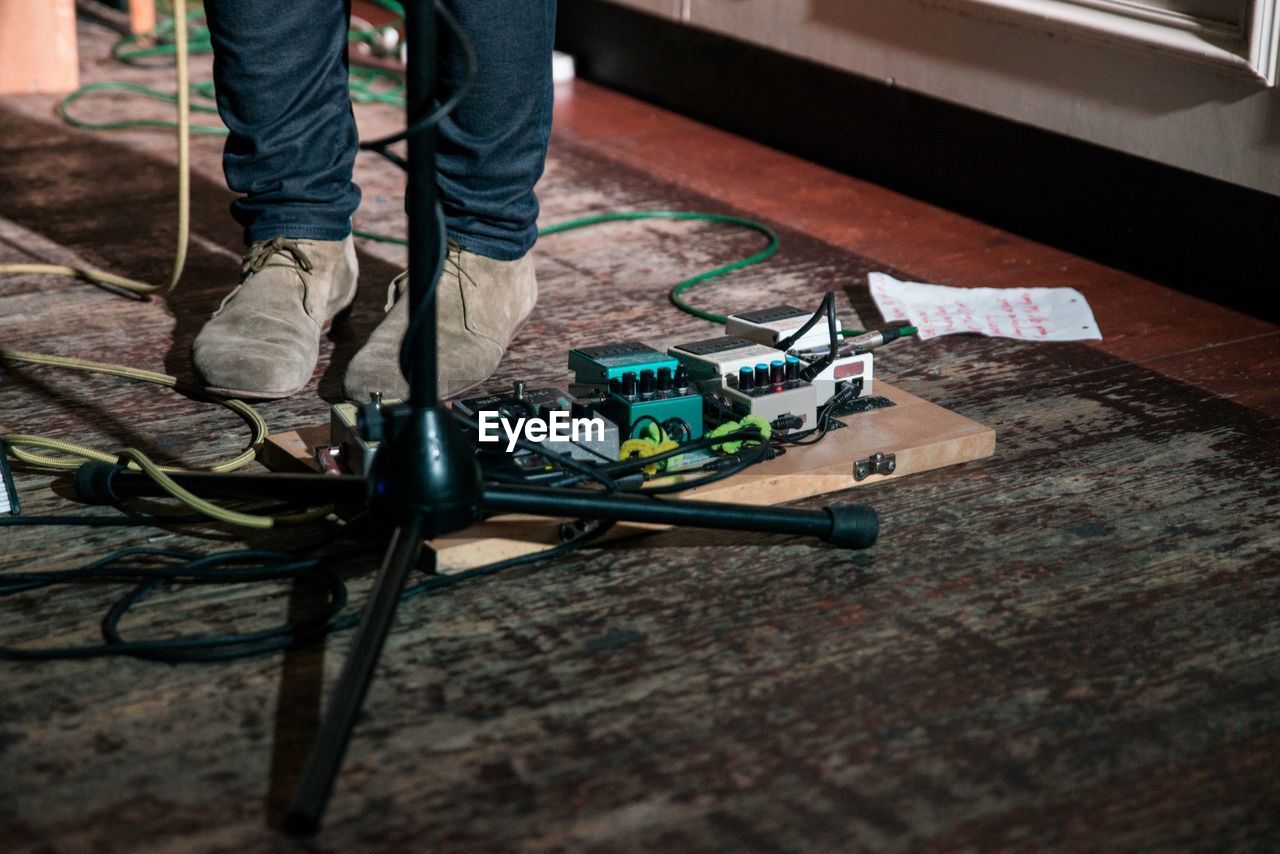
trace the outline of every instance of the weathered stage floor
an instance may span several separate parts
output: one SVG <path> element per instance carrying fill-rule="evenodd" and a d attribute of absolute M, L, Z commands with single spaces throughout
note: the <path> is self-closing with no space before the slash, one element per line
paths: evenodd
<path fill-rule="evenodd" d="M 868 323 L 879 320 L 865 288 L 869 269 L 958 284 L 1074 284 L 1089 296 L 1107 340 L 1100 345 L 1023 343 L 966 336 L 898 344 L 884 353 L 879 368 L 895 385 L 995 428 L 999 443 L 992 459 L 855 491 L 883 515 L 880 545 L 853 555 L 775 536 L 673 531 L 593 550 L 418 600 L 401 610 L 318 844 L 297 847 L 275 829 L 351 635 L 332 636 L 324 646 L 232 664 L 172 666 L 129 660 L 0 665 L 0 850 L 689 850 L 1265 848 L 1280 840 L 1280 600 L 1277 329 L 724 135 L 584 83 L 560 93 L 556 136 L 541 193 L 546 224 L 591 211 L 626 208 L 704 209 L 765 218 L 782 232 L 777 258 L 696 292 L 695 302 L 715 309 L 814 302 L 830 287 Z M 95 135 L 66 129 L 50 112 L 51 98 L 0 99 L 0 261 L 78 259 L 150 281 L 165 277 L 173 245 L 172 142 L 165 134 Z M 565 345 L 615 329 L 659 345 L 712 330 L 664 301 L 674 280 L 756 249 L 759 237 L 713 226 L 644 222 L 547 237 L 539 246 L 540 306 L 492 384 L 563 379 Z M 190 270 L 175 298 L 138 304 L 74 282 L 24 277 L 0 281 L 0 346 L 113 361 L 186 375 L 189 341 L 231 285 L 241 246 L 220 176 L 217 138 L 196 141 Z M 0 371 L 0 429 L 146 447 L 194 465 L 234 453 L 245 435 L 232 415 L 148 387 L 25 367 Z M 274 623 L 309 606 L 306 595 L 259 587 L 237 591 L 190 590 L 144 603 L 127 627 L 138 636 Z M 101 530 L 0 528 L 0 570 L 72 567 L 134 542 L 211 551 L 271 538 Z M 312 387 L 293 399 L 260 407 L 275 431 L 324 422 L 343 367 L 376 322 L 398 250 L 362 245 L 362 295 L 352 319 L 335 330 Z M 111 590 L 78 590 L 3 599 L 0 644 L 41 645 L 92 639 Z M 399 176 L 362 157 L 360 228 L 401 228 Z M 17 472 L 27 513 L 81 513 L 46 476 Z M 110 38 L 85 31 L 86 78 L 130 77 L 166 85 L 166 71 L 123 70 L 100 59 Z M 395 125 L 392 109 L 358 108 L 366 134 Z M 85 109 L 102 118 L 133 109 L 110 102 Z M 348 562 L 357 602 L 369 576 Z"/>

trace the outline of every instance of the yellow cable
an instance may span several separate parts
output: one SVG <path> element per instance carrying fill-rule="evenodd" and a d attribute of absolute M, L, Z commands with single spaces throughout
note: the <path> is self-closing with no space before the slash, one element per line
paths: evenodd
<path fill-rule="evenodd" d="M 167 475 L 190 469 L 161 466 L 136 449 L 127 449 L 114 453 L 104 452 L 79 443 L 24 434 L 12 434 L 3 436 L 9 452 L 15 459 L 31 465 L 59 470 L 77 469 L 85 459 L 113 464 L 126 460 L 129 468 L 141 471 L 153 479 L 170 495 L 182 501 L 195 510 L 216 520 L 239 526 L 261 529 L 273 527 L 277 522 L 286 523 L 305 521 L 315 517 L 314 513 L 283 517 L 262 516 L 223 509 L 194 495 L 177 484 Z M 65 357 L 50 356 L 14 350 L 0 350 L 0 361 L 26 362 L 122 377 L 147 382 L 206 397 L 198 390 L 186 386 L 172 376 L 133 368 Z M 253 434 L 249 446 L 238 456 L 203 470 L 225 472 L 235 470 L 254 460 L 267 435 L 267 423 L 254 408 L 238 400 L 209 397 L 207 398 L 237 413 L 249 424 Z M 30 448 L 53 451 L 64 456 L 35 453 Z"/>
<path fill-rule="evenodd" d="M 184 270 L 188 246 L 190 218 L 190 141 L 188 37 L 186 11 L 186 0 L 173 0 L 178 118 L 178 224 L 177 244 L 173 266 L 168 282 L 163 286 L 146 283 L 96 269 L 47 264 L 0 264 L 0 273 L 53 275 L 80 279 L 109 289 L 126 291 L 145 298 L 155 294 L 168 294 L 176 287 Z"/>
<path fill-rule="evenodd" d="M 190 231 L 190 142 L 188 42 L 186 0 L 173 0 L 178 120 L 178 240 L 170 279 L 163 287 L 89 268 L 40 264 L 0 264 L 0 274 L 43 274 L 77 278 L 110 289 L 120 289 L 145 298 L 155 294 L 167 295 L 176 287 L 184 271 Z M 329 508 L 287 516 L 272 517 L 227 510 L 198 497 L 178 485 L 167 474 L 187 469 L 160 466 L 136 448 L 110 454 L 78 443 L 14 433 L 3 437 L 14 458 L 31 465 L 61 470 L 76 469 L 85 460 L 117 463 L 126 459 L 128 467 L 144 472 L 168 493 L 200 513 L 229 524 L 259 529 L 271 528 L 278 523 L 300 523 L 327 514 Z M 215 402 L 239 414 L 250 426 L 253 434 L 250 444 L 240 455 L 205 470 L 219 472 L 233 471 L 254 460 L 267 435 L 267 423 L 253 407 L 241 401 L 213 396 L 179 382 L 175 377 L 154 372 L 79 359 L 0 349 L 0 361 L 26 362 L 123 377 L 168 387 Z M 64 456 L 35 453 L 29 447 L 55 452 Z"/>
<path fill-rule="evenodd" d="M 193 396 L 204 397 L 233 411 L 247 422 L 253 433 L 249 446 L 238 456 L 210 467 L 207 471 L 226 472 L 238 469 L 255 459 L 258 450 L 265 441 L 268 430 L 266 422 L 254 408 L 241 401 L 208 396 L 199 390 L 182 384 L 175 377 L 150 371 L 66 357 L 50 356 L 15 350 L 0 350 L 0 361 L 25 362 L 122 377 L 168 387 Z M 15 458 L 32 465 L 58 469 L 75 469 L 85 460 L 115 463 L 120 455 L 103 452 L 77 443 L 22 434 L 12 434 L 4 437 Z M 74 459 L 31 453 L 22 447 L 50 450 L 78 458 Z M 162 471 L 173 472 L 188 470 L 174 467 L 159 467 Z"/>

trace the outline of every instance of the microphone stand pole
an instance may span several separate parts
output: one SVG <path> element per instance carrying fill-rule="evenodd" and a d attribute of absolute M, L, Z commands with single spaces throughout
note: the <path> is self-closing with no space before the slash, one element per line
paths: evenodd
<path fill-rule="evenodd" d="M 434 125 L 409 135 L 407 179 L 409 312 L 416 337 L 405 349 L 408 359 L 401 359 L 411 391 L 407 409 L 388 421 L 369 482 L 371 511 L 393 518 L 397 523 L 349 654 L 285 816 L 285 830 L 294 835 L 312 836 L 318 828 L 410 572 L 416 566 L 433 573 L 436 556 L 423 540 L 467 527 L 481 516 L 481 477 L 476 461 L 438 396 L 435 279 L 442 251 L 435 170 L 436 132 Z M 436 80 L 437 32 L 434 4 L 430 2 L 405 2 L 404 36 L 408 49 L 406 72 L 406 114 L 409 127 L 432 110 Z"/>

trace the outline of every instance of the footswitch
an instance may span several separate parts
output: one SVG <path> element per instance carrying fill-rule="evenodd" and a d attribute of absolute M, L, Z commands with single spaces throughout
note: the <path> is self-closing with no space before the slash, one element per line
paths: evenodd
<path fill-rule="evenodd" d="M 705 386 L 709 381 L 714 387 L 733 382 L 742 367 L 753 367 L 758 363 L 768 363 L 779 357 L 779 350 L 739 337 L 727 335 L 678 345 L 669 348 L 668 353 L 686 367 L 691 379 Z"/>
<path fill-rule="evenodd" d="M 813 312 L 786 305 L 766 309 L 732 314 L 726 318 L 725 331 L 727 335 L 735 336 L 773 347 L 801 328 L 812 317 Z M 822 318 L 797 341 L 792 343 L 790 349 L 809 347 L 826 346 L 830 345 L 830 332 L 825 318 Z M 837 334 L 842 329 L 838 318 L 836 324 Z"/>

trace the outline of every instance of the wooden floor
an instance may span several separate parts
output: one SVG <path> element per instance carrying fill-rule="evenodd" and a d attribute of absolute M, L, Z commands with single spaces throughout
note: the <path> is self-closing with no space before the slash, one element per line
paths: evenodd
<path fill-rule="evenodd" d="M 910 271 L 922 281 L 971 286 L 1065 285 L 1080 289 L 1089 300 L 1105 339 L 1090 346 L 1272 415 L 1280 415 L 1280 327 L 1036 243 L 779 152 L 586 83 L 577 83 L 558 99 L 556 119 L 559 134 L 639 170 L 676 183 L 750 213 L 781 222 L 831 244 Z M 1270 287 L 1264 282 L 1223 282 L 1222 289 Z"/>
<path fill-rule="evenodd" d="M 807 850 L 1272 850 L 1280 838 L 1280 524 L 1280 329 L 761 147 L 581 81 L 561 89 L 542 202 L 544 223 L 607 208 L 699 208 L 762 218 L 780 230 L 784 249 L 772 260 L 698 291 L 695 303 L 718 308 L 809 301 L 835 288 L 846 316 L 878 321 L 864 278 L 873 268 L 952 285 L 1074 285 L 1089 297 L 1105 339 L 1097 344 L 1041 344 L 963 336 L 894 345 L 879 362 L 892 383 L 996 429 L 994 457 L 837 496 L 874 505 L 884 520 L 878 547 L 852 555 L 778 536 L 669 531 L 460 587 L 403 607 L 318 843 L 296 845 L 278 832 L 281 813 L 351 638 L 346 632 L 308 649 L 231 664 L 172 666 L 129 660 L 0 665 L 0 851 Z M 172 251 L 172 140 L 163 134 L 96 135 L 68 130 L 50 113 L 51 98 L 0 98 L 0 261 L 78 258 L 151 281 L 164 277 Z M 671 282 L 758 248 L 758 237 L 712 226 L 637 222 L 548 238 L 538 246 L 539 307 L 492 382 L 564 380 L 564 345 L 601 334 L 602 322 L 660 345 L 710 329 L 665 304 Z M 178 297 L 139 305 L 83 285 L 28 277 L 0 280 L 0 346 L 105 359 L 186 374 L 189 340 L 231 285 L 240 247 L 220 178 L 218 139 L 194 143 L 192 260 Z M 117 382 L 22 367 L 0 370 L 0 429 L 155 448 L 167 458 L 204 463 L 236 451 L 235 417 Z M 278 544 L 273 537 L 214 532 L 0 528 L 0 571 L 71 568 L 129 543 L 212 550 Z M 234 590 L 188 589 L 144 603 L 127 627 L 139 637 L 274 624 L 312 606 L 305 593 L 281 585 Z M 323 422 L 347 360 L 379 317 L 383 287 L 403 260 L 394 247 L 361 245 L 361 295 L 352 318 L 326 342 L 314 382 L 296 398 L 261 407 L 274 431 Z M 0 598 L 0 644 L 35 646 L 91 640 L 112 591 L 80 589 Z M 397 174 L 362 157 L 360 227 L 394 231 L 404 227 Z M 107 35 L 82 27 L 83 76 L 166 84 L 165 70 L 122 69 L 106 59 Z M 16 472 L 27 513 L 84 514 L 50 476 Z M 390 108 L 358 107 L 365 136 L 396 126 Z M 338 565 L 359 604 L 368 588 L 369 568 L 351 559 Z M 84 108 L 101 119 L 137 109 L 110 99 Z"/>

